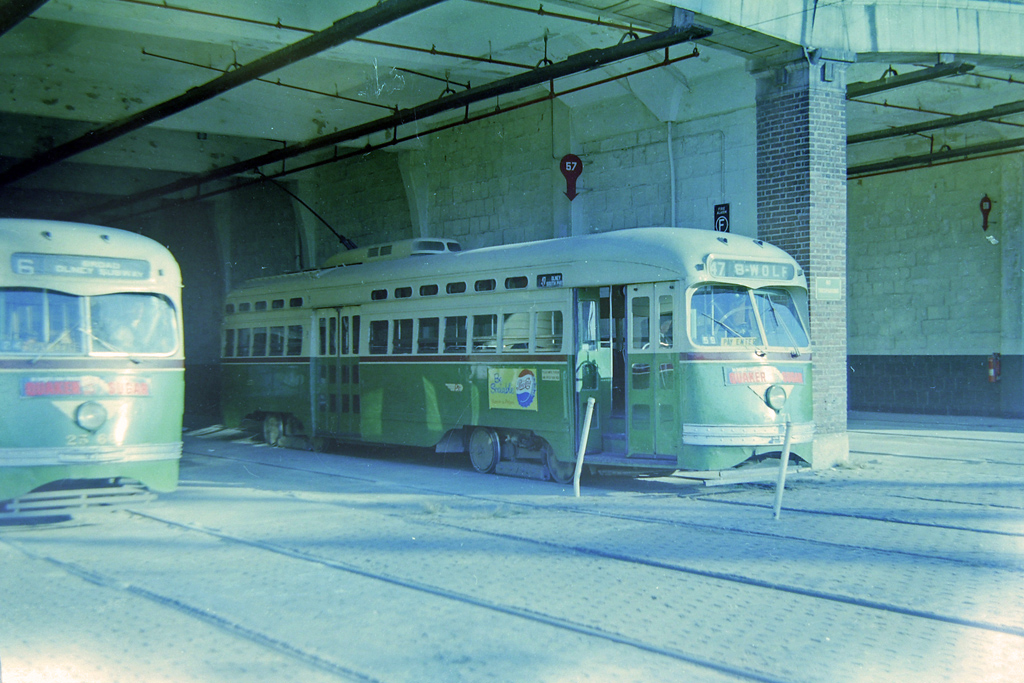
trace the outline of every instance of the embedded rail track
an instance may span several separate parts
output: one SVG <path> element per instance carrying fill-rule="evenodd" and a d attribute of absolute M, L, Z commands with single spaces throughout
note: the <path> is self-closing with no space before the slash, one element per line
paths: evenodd
<path fill-rule="evenodd" d="M 119 534 L 207 549 L 213 568 L 241 573 L 236 582 L 270 583 L 283 593 L 323 590 L 328 605 L 332 591 L 380 596 L 364 604 L 367 614 L 394 600 L 402 606 L 391 618 L 390 647 L 416 649 L 417 638 L 408 629 L 428 630 L 434 614 L 453 615 L 455 622 L 488 623 L 486 635 L 518 649 L 524 634 L 552 643 L 573 642 L 583 651 L 615 650 L 617 662 L 634 657 L 669 681 L 681 673 L 699 681 L 808 681 L 857 680 L 860 655 L 875 648 L 893 653 L 886 664 L 893 679 L 924 676 L 954 665 L 960 677 L 984 673 L 993 681 L 1020 662 L 991 670 L 993 642 L 1005 653 L 1024 652 L 1024 595 L 995 587 L 1019 586 L 1024 574 L 1020 505 L 958 501 L 956 496 L 903 495 L 894 499 L 888 483 L 874 494 L 859 482 L 814 477 L 793 481 L 781 523 L 771 520 L 771 494 L 765 486 L 746 485 L 715 491 L 672 483 L 653 489 L 592 482 L 582 504 L 549 483 L 512 480 L 417 465 L 423 476 L 396 475 L 405 463 L 356 459 L 339 468 L 330 457 L 267 449 L 217 450 L 199 441 L 185 448 L 184 497 L 117 512 Z M 186 576 L 165 584 L 118 562 L 69 549 L 60 539 L 84 530 L 67 528 L 52 540 L 30 533 L 0 536 L 0 543 L 127 599 L 140 599 L 319 672 L 331 680 L 375 681 L 428 680 L 428 673 L 400 675 L 341 646 L 329 648 L 314 635 L 281 628 L 227 599 L 196 589 Z M 922 647 L 961 654 L 955 665 L 939 656 L 906 662 L 902 653 Z M 317 620 L 318 626 L 351 634 L 351 624 Z M 467 663 L 480 644 L 452 638 L 463 646 Z M 485 484 L 469 491 L 451 482 L 455 477 Z M 206 479 L 219 470 L 226 489 Z M 961 653 L 982 650 L 988 654 L 964 660 Z M 1010 476 L 1010 484 L 1024 484 L 1024 472 Z M 211 490 L 236 502 L 211 501 Z M 514 676 L 491 673 L 492 680 L 515 680 Z M 519 481 L 514 494 L 502 488 Z M 522 656 L 540 657 L 544 647 Z"/>

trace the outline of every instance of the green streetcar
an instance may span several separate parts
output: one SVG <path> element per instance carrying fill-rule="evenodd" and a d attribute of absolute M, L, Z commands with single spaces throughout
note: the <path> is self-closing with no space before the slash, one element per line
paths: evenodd
<path fill-rule="evenodd" d="M 174 490 L 178 483 L 184 393 L 180 271 L 170 252 L 155 241 L 130 232 L 90 225 L 26 219 L 1 219 L 0 230 L 0 391 L 5 398 L 0 417 L 0 514 L 111 504 Z"/>
<path fill-rule="evenodd" d="M 806 330 L 807 290 L 803 269 L 783 251 L 754 238 L 674 227 L 636 229 L 463 251 L 450 240 L 416 239 L 344 252 L 321 269 L 252 280 L 228 294 L 223 333 L 223 411 L 226 424 L 237 427 L 244 419 L 261 420 L 266 441 L 277 446 L 287 435 L 355 442 L 433 447 L 440 452 L 468 452 L 473 466 L 483 473 L 530 461 L 557 482 L 571 482 L 589 398 L 596 399 L 585 455 L 587 465 L 654 470 L 722 471 L 781 452 L 788 421 L 793 454 L 810 462 L 813 437 L 810 341 Z"/>

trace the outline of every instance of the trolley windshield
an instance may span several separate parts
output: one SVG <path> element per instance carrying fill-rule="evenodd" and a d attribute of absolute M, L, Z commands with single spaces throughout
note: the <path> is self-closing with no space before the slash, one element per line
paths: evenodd
<path fill-rule="evenodd" d="M 55 356 L 112 355 L 168 355 L 178 349 L 178 334 L 174 306 L 166 296 L 149 293 L 119 293 L 96 296 L 78 296 L 52 290 L 29 288 L 0 288 L 0 352 L 10 354 L 24 354 L 36 357 Z"/>
<path fill-rule="evenodd" d="M 768 288 L 755 290 L 733 285 L 705 285 L 696 289 L 691 297 L 690 336 L 694 344 L 706 346 L 729 346 L 802 348 L 809 345 L 809 339 L 790 293 L 783 289 Z"/>

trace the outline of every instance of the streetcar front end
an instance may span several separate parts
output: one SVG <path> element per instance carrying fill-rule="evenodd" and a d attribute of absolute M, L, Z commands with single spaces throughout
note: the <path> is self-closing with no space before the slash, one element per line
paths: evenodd
<path fill-rule="evenodd" d="M 685 296 L 687 331 L 680 354 L 681 381 L 681 446 L 677 462 L 681 469 L 720 470 L 780 454 L 788 435 L 793 455 L 811 463 L 814 432 L 812 365 L 810 339 L 806 323 L 807 291 L 802 270 L 791 258 L 708 255 Z"/>
<path fill-rule="evenodd" d="M 6 257 L 0 282 L 0 390 L 5 405 L 0 414 L 0 513 L 110 504 L 120 498 L 175 490 L 178 479 L 184 394 L 180 271 L 166 248 L 140 235 L 112 229 L 48 221 L 0 220 L 0 242 Z"/>

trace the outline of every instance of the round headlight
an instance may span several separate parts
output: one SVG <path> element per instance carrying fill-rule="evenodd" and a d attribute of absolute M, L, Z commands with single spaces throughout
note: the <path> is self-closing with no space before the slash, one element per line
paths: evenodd
<path fill-rule="evenodd" d="M 777 412 L 781 411 L 785 404 L 787 399 L 787 395 L 785 389 L 779 385 L 772 385 L 766 390 L 765 399 L 767 405 Z"/>
<path fill-rule="evenodd" d="M 77 409 L 75 418 L 78 425 L 89 431 L 96 431 L 106 422 L 108 414 L 105 408 L 98 403 L 90 401 L 80 405 Z"/>

